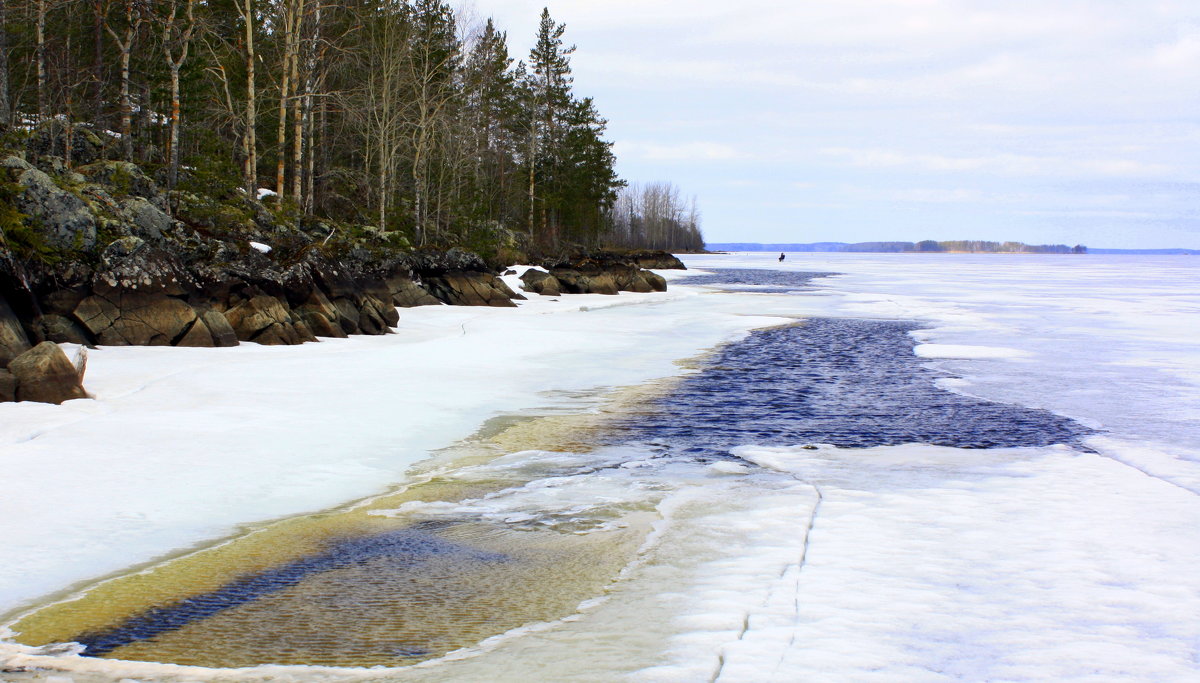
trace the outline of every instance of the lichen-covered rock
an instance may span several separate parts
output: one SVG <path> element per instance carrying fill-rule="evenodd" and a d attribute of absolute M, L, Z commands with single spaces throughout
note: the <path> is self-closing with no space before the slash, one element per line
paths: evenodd
<path fill-rule="evenodd" d="M 78 172 L 92 182 L 105 186 L 112 195 L 119 197 L 127 196 L 144 198 L 161 209 L 165 208 L 165 199 L 162 191 L 154 180 L 148 176 L 135 164 L 123 161 L 102 161 L 77 168 Z"/>
<path fill-rule="evenodd" d="M 96 220 L 84 201 L 75 195 L 57 186 L 51 178 L 40 170 L 32 168 L 19 172 L 17 183 L 22 188 L 15 200 L 17 209 L 28 216 L 27 223 L 52 247 L 62 250 L 81 250 L 94 248 L 96 241 Z"/>
<path fill-rule="evenodd" d="M 559 281 L 553 276 L 546 272 L 531 268 L 521 275 L 521 279 L 525 290 L 545 296 L 561 296 L 561 287 Z"/>
<path fill-rule="evenodd" d="M 105 134 L 98 133 L 88 126 L 76 124 L 69 129 L 63 121 L 52 119 L 37 126 L 31 133 L 26 143 L 27 154 L 34 158 L 49 156 L 67 157 L 68 138 L 70 142 L 70 157 L 74 164 L 89 164 L 101 158 L 113 149 L 115 141 Z"/>
<path fill-rule="evenodd" d="M 67 400 L 88 397 L 81 384 L 77 368 L 66 356 L 58 345 L 52 342 L 42 342 L 14 359 L 8 366 L 8 371 L 16 378 L 17 385 L 15 394 L 18 401 L 32 401 L 59 404 Z"/>
<path fill-rule="evenodd" d="M 16 395 L 17 381 L 14 375 L 4 369 L 0 369 L 0 402 L 11 402 L 16 401 Z"/>
<path fill-rule="evenodd" d="M 169 216 L 148 200 L 142 197 L 131 197 L 121 202 L 122 212 L 134 236 L 153 242 L 163 239 L 163 233 L 169 231 L 175 223 Z"/>
<path fill-rule="evenodd" d="M 0 367 L 4 367 L 14 358 L 31 348 L 31 343 L 19 319 L 13 311 L 4 297 L 0 296 Z"/>
<path fill-rule="evenodd" d="M 182 296 L 197 288 L 193 277 L 175 254 L 153 246 L 145 240 L 135 236 L 118 238 L 106 247 L 101 257 L 101 261 L 93 277 L 93 290 L 102 294 L 108 290 L 127 289 L 157 292 L 172 296 Z"/>

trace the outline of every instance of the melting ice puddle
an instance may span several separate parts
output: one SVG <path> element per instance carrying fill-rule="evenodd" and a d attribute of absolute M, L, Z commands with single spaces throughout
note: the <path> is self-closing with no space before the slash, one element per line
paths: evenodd
<path fill-rule="evenodd" d="M 89 656 L 217 667 L 281 664 L 397 667 L 432 659 L 530 624 L 555 622 L 594 602 L 649 559 L 665 531 L 661 523 L 703 490 L 779 502 L 780 509 L 809 510 L 816 503 L 806 485 L 797 488 L 793 467 L 770 468 L 769 456 L 741 456 L 767 470 L 736 465 L 734 453 L 748 444 L 783 447 L 814 442 L 856 448 L 916 442 L 961 448 L 1025 447 L 1077 442 L 1088 430 L 1049 412 L 984 402 L 937 388 L 937 374 L 913 354 L 913 323 L 822 319 L 757 332 L 716 352 L 666 396 L 606 417 L 598 431 L 593 416 L 576 422 L 560 416 L 518 422 L 492 439 L 505 447 L 485 453 L 466 452 L 443 461 L 403 490 L 344 509 L 272 525 L 230 542 L 91 589 L 80 598 L 51 605 L 19 619 L 13 627 L 27 645 L 72 641 L 89 645 Z M 547 435 L 582 446 L 575 451 L 520 450 L 545 441 Z M 670 564 L 685 566 L 691 559 L 676 556 Z M 789 292 L 808 280 L 783 283 Z"/>

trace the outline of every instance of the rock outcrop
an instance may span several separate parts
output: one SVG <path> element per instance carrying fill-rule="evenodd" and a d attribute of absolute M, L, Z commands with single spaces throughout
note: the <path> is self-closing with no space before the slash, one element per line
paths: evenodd
<path fill-rule="evenodd" d="M 14 400 L 41 402 L 59 404 L 67 400 L 88 397 L 82 386 L 80 370 L 70 361 L 59 346 L 51 342 L 43 342 L 22 354 L 9 363 L 7 371 L 15 382 Z M 5 378 L 0 378 L 0 385 L 6 384 Z M 4 387 L 0 386 L 0 395 L 4 393 Z"/>
<path fill-rule="evenodd" d="M 663 277 L 642 267 L 639 263 L 646 262 L 674 264 L 667 267 L 684 267 L 674 257 L 664 252 L 638 252 L 595 251 L 575 257 L 549 260 L 542 264 L 548 271 L 532 269 L 522 275 L 523 288 L 527 291 L 547 296 L 557 296 L 564 293 L 573 294 L 590 293 L 614 295 L 621 291 L 644 292 L 666 291 L 667 285 Z"/>
<path fill-rule="evenodd" d="M 22 326 L 20 321 L 4 297 L 0 295 L 0 367 L 5 367 L 13 359 L 23 353 L 31 347 L 30 341 Z"/>
<path fill-rule="evenodd" d="M 525 296 L 510 289 L 480 256 L 461 249 L 409 251 L 400 237 L 366 226 L 329 225 L 315 218 L 291 216 L 278 202 L 267 206 L 233 186 L 214 190 L 202 183 L 167 192 L 137 165 L 112 158 L 120 145 L 101 132 L 49 122 L 32 132 L 24 154 L 0 157 L 0 226 L 6 239 L 0 245 L 0 400 L 62 401 L 85 396 L 78 375 L 72 379 L 58 344 L 220 347 L 242 343 L 293 344 L 358 334 L 386 334 L 400 322 L 397 308 L 431 305 L 511 307 Z M 645 267 L 683 267 L 666 253 L 594 251 L 544 262 L 522 278 L 524 290 L 542 295 L 662 291 L 667 283 Z"/>

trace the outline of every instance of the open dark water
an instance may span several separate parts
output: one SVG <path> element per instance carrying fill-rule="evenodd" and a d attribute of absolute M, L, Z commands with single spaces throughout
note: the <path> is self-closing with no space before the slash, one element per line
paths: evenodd
<path fill-rule="evenodd" d="M 808 320 L 794 325 L 753 332 L 747 339 L 723 347 L 698 373 L 685 379 L 672 394 L 623 424 L 620 438 L 647 442 L 660 449 L 707 458 L 725 456 L 732 447 L 743 445 L 786 446 L 817 443 L 856 448 L 914 443 L 964 448 L 1018 447 L 1076 443 L 1092 431 L 1073 421 L 1046 411 L 976 399 L 939 388 L 934 381 L 947 375 L 927 367 L 929 362 L 914 355 L 915 342 L 909 333 L 922 327 L 912 322 L 829 318 Z M 740 291 L 787 292 L 809 290 L 811 280 L 831 273 L 730 269 L 688 279 L 687 283 Z"/>
<path fill-rule="evenodd" d="M 713 353 L 698 372 L 682 380 L 670 395 L 618 421 L 601 440 L 601 445 L 629 445 L 648 448 L 671 458 L 704 461 L 728 457 L 731 448 L 746 445 L 785 446 L 819 443 L 855 448 L 914 443 L 965 448 L 1026 447 L 1076 443 L 1090 431 L 1079 424 L 1046 411 L 984 401 L 937 388 L 935 380 L 945 376 L 914 355 L 911 332 L 921 328 L 917 323 L 858 319 L 812 319 L 791 325 L 758 331 Z M 435 528 L 417 527 L 334 543 L 323 553 L 241 578 L 219 589 L 146 611 L 107 631 L 81 634 L 75 639 L 88 646 L 85 655 L 104 656 L 127 644 L 150 639 L 287 589 L 315 576 L 357 567 L 378 575 L 409 570 L 434 558 L 451 558 L 468 569 L 507 560 L 503 555 L 480 551 L 439 538 Z M 686 281 L 740 291 L 793 292 L 808 289 L 811 279 L 829 274 L 750 270 L 723 270 Z M 353 605 L 352 586 L 342 601 Z"/>

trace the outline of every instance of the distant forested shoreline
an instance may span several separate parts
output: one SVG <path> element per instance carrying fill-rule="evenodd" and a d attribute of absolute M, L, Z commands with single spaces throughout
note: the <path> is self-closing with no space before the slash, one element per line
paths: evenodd
<path fill-rule="evenodd" d="M 766 244 L 758 243 L 707 243 L 706 248 L 711 251 L 829 252 L 896 253 L 1014 253 L 1037 254 L 1085 254 L 1090 252 L 1085 245 L 1030 245 L 1018 242 L 999 242 L 972 240 L 938 241 L 927 240 L 918 242 L 902 242 L 898 241 L 850 243 L 834 242 Z"/>

